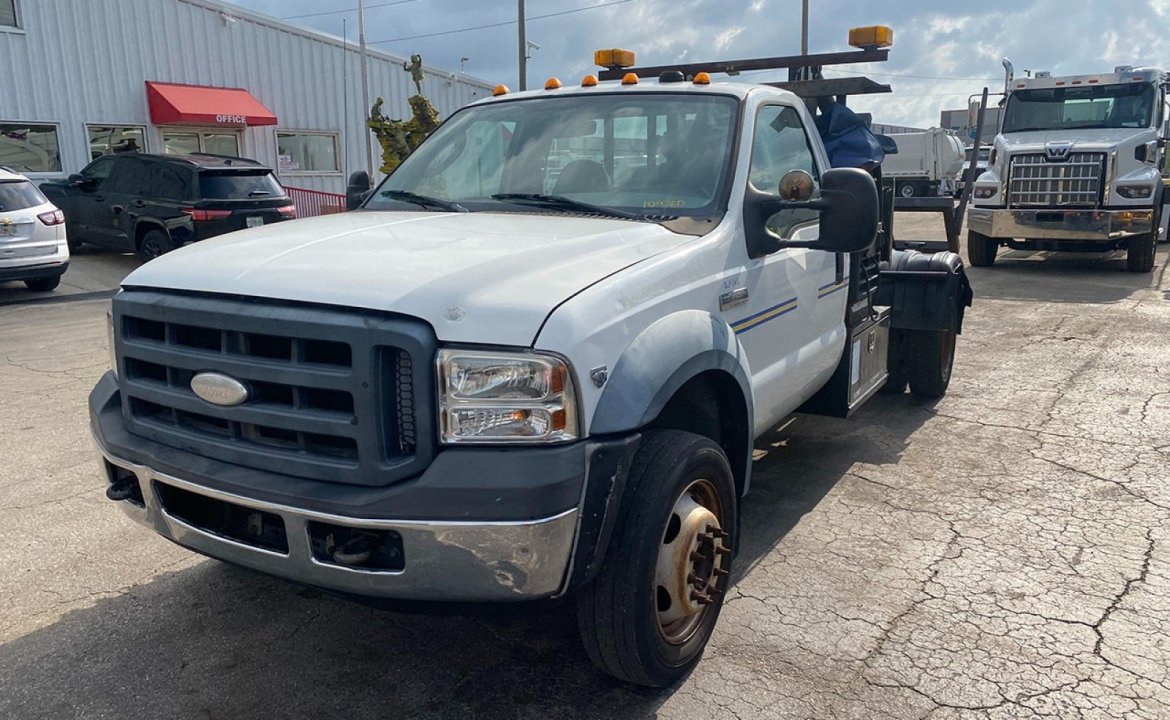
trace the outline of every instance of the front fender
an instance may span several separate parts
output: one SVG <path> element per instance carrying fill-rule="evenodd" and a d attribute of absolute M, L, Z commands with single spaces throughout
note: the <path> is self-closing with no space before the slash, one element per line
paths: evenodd
<path fill-rule="evenodd" d="M 630 343 L 619 358 L 598 402 L 591 425 L 591 432 L 601 434 L 625 432 L 642 427 L 654 420 L 673 395 L 690 379 L 703 372 L 714 370 L 726 372 L 736 380 L 745 400 L 749 421 L 754 415 L 749 369 L 746 356 L 733 331 L 721 318 L 701 310 L 688 310 L 669 315 L 654 322 Z"/>

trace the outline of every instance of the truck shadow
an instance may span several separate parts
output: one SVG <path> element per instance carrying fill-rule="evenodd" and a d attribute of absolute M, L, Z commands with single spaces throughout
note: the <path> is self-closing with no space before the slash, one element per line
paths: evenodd
<path fill-rule="evenodd" d="M 189 568 L 164 574 L 85 609 L 70 611 L 51 625 L 5 644 L 0 652 L 0 673 L 6 689 L 0 696 L 0 717 L 67 718 L 79 716 L 205 718 L 270 717 L 346 718 L 378 716 L 400 718 L 652 718 L 675 690 L 656 691 L 622 685 L 595 671 L 580 648 L 572 607 L 521 607 L 488 616 L 411 615 L 375 609 L 215 562 L 202 561 Z M 750 574 L 759 559 L 781 546 L 788 532 L 830 492 L 856 462 L 895 463 L 912 434 L 932 413 L 906 410 L 916 402 L 909 398 L 879 397 L 850 422 L 802 416 L 765 436 L 744 514 L 737 578 Z M 143 531 L 141 542 L 162 542 Z"/>
<path fill-rule="evenodd" d="M 1121 251 L 1102 254 L 1035 252 L 1002 250 L 991 268 L 966 268 L 978 298 L 1061 303 L 1114 303 L 1126 300 L 1142 290 L 1164 287 L 1170 255 L 1167 245 L 1159 245 L 1153 273 L 1131 273 L 1126 270 L 1125 252 Z"/>

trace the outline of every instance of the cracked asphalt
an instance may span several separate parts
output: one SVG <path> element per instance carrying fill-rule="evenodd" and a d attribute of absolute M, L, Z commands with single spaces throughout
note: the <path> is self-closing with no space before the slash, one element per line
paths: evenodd
<path fill-rule="evenodd" d="M 936 404 L 882 395 L 848 421 L 799 416 L 761 438 L 734 585 L 712 642 L 696 671 L 676 687 L 660 692 L 622 686 L 595 672 L 585 658 L 568 608 L 531 608 L 474 616 L 411 615 L 369 608 L 193 555 L 132 524 L 104 498 L 87 427 L 85 397 L 107 365 L 103 293 L 134 265 L 133 259 L 91 252 L 78 256 L 62 290 L 41 301 L 14 285 L 0 285 L 0 554 L 0 715 L 4 718 L 794 718 L 1170 718 L 1170 281 L 1164 244 L 1153 275 L 1126 274 L 1122 256 L 1002 254 L 995 268 L 969 270 L 978 297 L 961 338 L 950 393 Z M 934 234 L 925 219 L 899 216 L 900 232 Z"/>

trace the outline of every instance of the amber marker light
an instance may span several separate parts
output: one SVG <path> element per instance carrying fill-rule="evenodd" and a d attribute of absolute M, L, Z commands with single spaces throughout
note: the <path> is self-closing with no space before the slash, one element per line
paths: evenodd
<path fill-rule="evenodd" d="M 500 96 L 508 94 L 510 92 L 508 87 L 502 84 L 495 86 L 493 92 L 493 96 Z"/>
<path fill-rule="evenodd" d="M 709 85 L 711 81 L 708 73 L 704 71 L 698 73 L 694 76 L 693 83 L 697 85 Z"/>
<path fill-rule="evenodd" d="M 594 87 L 598 85 L 598 80 L 596 76 L 592 75 L 586 75 L 583 79 L 581 83 L 581 87 Z"/>
<path fill-rule="evenodd" d="M 553 90 L 560 89 L 562 85 L 561 81 L 555 77 L 550 77 L 546 82 L 544 86 L 544 90 Z"/>
<path fill-rule="evenodd" d="M 631 72 L 624 75 L 622 79 L 622 85 L 634 85 L 638 84 L 639 80 L 637 74 Z"/>

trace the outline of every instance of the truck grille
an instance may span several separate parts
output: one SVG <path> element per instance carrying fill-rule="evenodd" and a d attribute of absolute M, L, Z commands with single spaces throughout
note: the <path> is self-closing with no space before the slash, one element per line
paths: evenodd
<path fill-rule="evenodd" d="M 433 437 L 429 398 L 432 392 L 435 341 L 427 325 L 406 319 L 310 307 L 129 290 L 114 298 L 117 357 L 125 421 L 130 432 L 185 451 L 250 468 L 323 481 L 382 486 L 421 472 L 433 456 L 431 444 L 419 439 Z M 203 372 L 221 373 L 242 382 L 250 393 L 246 402 L 229 408 L 200 399 L 191 388 L 192 377 Z"/>
<path fill-rule="evenodd" d="M 1013 156 L 1010 164 L 1008 194 L 1008 207 L 1053 207 L 1094 208 L 1100 206 L 1107 156 L 1103 153 L 1073 152 L 1066 161 L 1050 162 L 1043 153 L 1022 154 Z"/>

